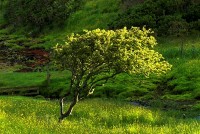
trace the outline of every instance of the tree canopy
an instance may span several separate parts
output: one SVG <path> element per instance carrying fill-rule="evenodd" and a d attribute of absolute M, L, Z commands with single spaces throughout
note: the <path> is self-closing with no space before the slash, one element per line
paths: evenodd
<path fill-rule="evenodd" d="M 80 98 L 85 96 L 91 94 L 97 86 L 101 86 L 107 82 L 111 78 L 121 73 L 138 74 L 143 74 L 147 76 L 151 73 L 155 73 L 157 74 L 164 73 L 169 70 L 170 70 L 171 66 L 168 62 L 165 61 L 162 55 L 152 49 L 157 43 L 155 38 L 151 35 L 152 31 L 144 28 L 142 29 L 135 27 L 129 29 L 125 28 L 113 31 L 114 30 L 102 30 L 98 29 L 90 31 L 85 30 L 83 34 L 72 34 L 67 37 L 65 44 L 60 45 L 56 45 L 55 50 L 55 61 L 60 65 L 72 73 L 71 80 L 71 84 L 69 89 L 69 93 L 73 95 L 72 108 Z M 61 119 L 67 116 L 71 113 L 72 109 L 65 113 L 61 113 Z"/>

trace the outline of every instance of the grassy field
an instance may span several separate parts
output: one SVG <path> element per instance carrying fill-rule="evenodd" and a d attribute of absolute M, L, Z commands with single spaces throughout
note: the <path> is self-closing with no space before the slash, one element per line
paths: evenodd
<path fill-rule="evenodd" d="M 194 118 L 199 114 L 191 112 L 189 117 L 186 113 L 186 118 L 183 119 L 183 112 L 179 111 L 161 111 L 161 110 L 135 106 L 126 102 L 116 100 L 100 99 L 92 99 L 84 100 L 77 104 L 72 115 L 61 123 L 62 124 L 58 123 L 59 112 L 59 108 L 58 101 L 52 101 L 40 100 L 31 98 L 19 97 L 20 96 L 15 97 L 1 96 L 0 99 L 0 133 L 5 134 L 31 133 L 32 134 L 50 134 L 48 133 L 57 134 L 61 133 L 78 134 L 89 134 L 93 133 L 102 134 L 119 134 L 123 133 L 138 134 L 138 133 L 145 134 L 153 134 L 157 133 L 162 134 L 196 134 L 200 133 L 200 121 Z"/>

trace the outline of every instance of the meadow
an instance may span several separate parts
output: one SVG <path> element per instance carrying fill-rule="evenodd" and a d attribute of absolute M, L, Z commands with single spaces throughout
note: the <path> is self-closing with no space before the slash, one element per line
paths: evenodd
<path fill-rule="evenodd" d="M 62 122 L 63 123 L 58 123 L 59 112 L 58 101 L 56 100 L 49 101 L 45 100 L 30 98 L 15 96 L 10 97 L 6 96 L 0 96 L 0 133 L 5 134 L 16 134 L 20 133 L 43 134 L 56 133 L 54 134 L 65 133 L 79 133 L 88 134 L 92 133 L 103 134 L 115 134 L 119 133 L 136 134 L 140 133 L 143 134 L 151 134 L 155 133 L 164 134 L 196 134 L 200 133 L 200 120 L 195 119 L 195 115 L 190 116 L 185 118 L 182 112 L 174 110 L 170 111 L 164 111 L 147 107 L 141 107 L 133 105 L 125 101 L 114 100 L 106 99 L 88 99 L 81 101 L 75 107 L 73 114 Z"/>
<path fill-rule="evenodd" d="M 51 76 L 50 85 L 46 86 L 46 74 L 45 69 L 41 72 L 37 71 L 24 73 L 16 72 L 19 67 L 8 67 L 0 68 L 0 88 L 6 88 L 36 86 L 41 87 L 40 92 L 40 96 L 33 97 L 11 96 L 0 96 L 0 133 L 5 134 L 31 133 L 36 134 L 57 134 L 61 133 L 90 134 L 115 134 L 119 133 L 136 134 L 140 133 L 143 134 L 200 134 L 200 122 L 199 118 L 200 102 L 200 33 L 193 34 L 180 37 L 156 37 L 158 44 L 155 49 L 162 54 L 167 61 L 173 65 L 172 70 L 161 76 L 155 76 L 153 75 L 148 78 L 141 76 L 130 76 L 126 74 L 121 74 L 114 79 L 109 81 L 105 86 L 97 88 L 92 96 L 87 99 L 80 101 L 75 107 L 73 114 L 61 123 L 58 123 L 59 111 L 59 104 L 57 99 L 66 93 L 69 85 L 70 73 L 66 71 L 51 71 Z M 17 40 L 35 44 L 30 48 L 43 48 L 48 50 L 57 43 L 63 43 L 66 36 L 73 32 L 81 34 L 83 29 L 96 29 L 94 28 L 108 29 L 108 24 L 114 20 L 123 9 L 120 4 L 120 0 L 89 0 L 85 0 L 85 4 L 81 6 L 79 10 L 71 14 L 62 28 L 47 29 L 36 39 L 43 43 L 36 44 L 30 41 L 23 33 L 23 28 L 13 32 L 10 27 L 0 29 L 0 39 L 9 38 L 4 42 L 16 44 Z M 133 105 L 135 101 L 144 102 L 148 106 L 139 106 Z M 5 23 L 3 17 L 3 12 L 0 12 L 0 23 Z M 46 99 L 44 97 L 53 99 L 52 100 Z"/>

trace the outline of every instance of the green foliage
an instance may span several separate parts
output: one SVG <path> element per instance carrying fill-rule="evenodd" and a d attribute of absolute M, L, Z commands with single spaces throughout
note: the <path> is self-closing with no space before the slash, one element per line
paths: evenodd
<path fill-rule="evenodd" d="M 5 9 L 5 15 L 4 15 L 8 23 L 13 25 L 16 27 L 30 27 L 28 28 L 30 31 L 30 28 L 33 29 L 29 34 L 34 35 L 34 34 L 38 34 L 43 28 L 48 27 L 59 26 L 63 25 L 65 21 L 71 13 L 75 11 L 78 6 L 79 8 L 79 4 L 81 4 L 81 0 L 76 1 L 72 0 L 22 0 L 8 0 L 7 5 Z"/>
<path fill-rule="evenodd" d="M 189 22 L 198 21 L 200 17 L 200 11 L 199 13 L 200 9 L 200 3 L 196 4 L 192 4 L 191 6 L 189 6 L 183 17 L 184 18 L 185 18 L 187 22 Z"/>
<path fill-rule="evenodd" d="M 146 95 L 150 95 L 152 91 L 152 90 L 156 89 L 157 85 L 153 82 L 155 82 L 155 80 L 152 76 L 149 78 L 143 77 L 145 76 L 136 75 L 132 75 L 124 74 L 124 73 L 117 76 L 113 79 L 108 81 L 105 85 L 101 87 L 97 87 L 97 88 L 92 97 L 98 97 L 115 98 L 128 99 L 132 100 L 136 100 Z"/>
<path fill-rule="evenodd" d="M 181 33 L 186 33 L 185 30 L 188 31 L 189 28 L 190 32 L 192 30 L 198 30 L 199 28 L 198 22 L 199 14 L 199 7 L 200 7 L 198 2 L 194 2 L 191 0 L 176 0 L 178 1 L 170 0 L 146 0 L 145 2 L 138 5 L 134 5 L 130 8 L 121 13 L 117 19 L 108 25 L 112 29 L 117 29 L 126 26 L 129 28 L 133 26 L 143 27 L 144 25 L 148 28 L 152 28 L 159 35 L 179 34 L 180 32 L 181 31 L 185 31 Z"/>
<path fill-rule="evenodd" d="M 143 28 L 141 31 L 138 27 L 133 27 L 129 30 L 125 27 L 124 29 L 120 29 L 115 31 L 111 30 L 102 30 L 98 29 L 90 31 L 85 31 L 85 33 L 81 35 L 77 34 L 72 34 L 68 36 L 64 45 L 56 45 L 54 53 L 55 61 L 58 65 L 60 64 L 63 68 L 70 71 L 72 75 L 71 77 L 69 90 L 67 94 L 73 95 L 72 102 L 67 112 L 63 113 L 63 99 L 61 99 L 61 115 L 59 119 L 60 121 L 70 115 L 72 111 L 75 104 L 82 98 L 92 94 L 96 87 L 104 85 L 110 79 L 121 73 L 138 74 L 143 74 L 147 76 L 151 73 L 161 74 L 171 69 L 171 65 L 165 61 L 161 54 L 160 54 L 152 49 L 156 45 L 156 41 L 154 37 L 150 35 L 152 32 Z"/>
<path fill-rule="evenodd" d="M 55 61 L 61 65 L 72 73 L 71 84 L 71 91 L 78 91 L 79 94 L 84 93 L 89 94 L 93 92 L 94 88 L 105 83 L 108 79 L 112 78 L 116 75 L 124 72 L 132 74 L 143 74 L 148 76 L 151 73 L 155 73 L 159 74 L 168 71 L 171 67 L 171 65 L 165 61 L 163 59 L 162 55 L 151 49 L 156 45 L 156 41 L 154 37 L 150 35 L 151 31 L 144 28 L 141 30 L 138 28 L 132 27 L 129 31 L 125 28 L 114 31 L 110 30 L 107 31 L 98 29 L 90 31 L 85 31 L 85 34 L 80 35 L 78 34 L 73 34 L 68 37 L 64 45 L 57 45 L 55 48 Z"/>

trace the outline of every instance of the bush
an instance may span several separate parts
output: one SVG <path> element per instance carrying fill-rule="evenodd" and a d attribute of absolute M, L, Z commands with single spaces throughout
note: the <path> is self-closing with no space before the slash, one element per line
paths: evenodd
<path fill-rule="evenodd" d="M 57 26 L 62 26 L 62 25 L 66 19 L 79 5 L 81 1 L 81 0 L 76 1 L 74 0 L 8 0 L 7 5 L 5 9 L 5 15 L 4 15 L 7 21 L 7 23 L 14 25 L 16 27 L 28 27 L 34 29 L 35 34 L 36 33 L 43 29 L 43 28 L 47 26 L 52 27 L 56 25 Z"/>
<path fill-rule="evenodd" d="M 187 22 L 191 22 L 198 21 L 200 18 L 200 3 L 198 4 L 193 4 L 190 6 L 189 7 L 187 11 L 183 16 L 184 20 L 185 18 Z"/>
<path fill-rule="evenodd" d="M 194 2 L 193 0 L 176 0 L 178 1 L 170 0 L 147 0 L 143 3 L 138 5 L 134 5 L 130 8 L 121 13 L 114 21 L 109 24 L 109 28 L 112 29 L 116 29 L 121 28 L 125 26 L 129 27 L 133 26 L 142 27 L 145 25 L 149 28 L 151 28 L 159 34 L 157 35 L 169 35 L 172 33 L 179 34 L 180 32 L 184 33 L 188 33 L 184 31 L 186 31 L 190 28 L 191 30 L 196 29 L 200 31 L 199 28 L 199 21 L 198 21 L 200 17 L 199 9 L 200 7 L 198 2 Z"/>
<path fill-rule="evenodd" d="M 180 36 L 188 31 L 188 24 L 185 20 L 180 17 L 182 16 L 168 15 L 167 16 L 163 16 L 159 18 L 161 19 L 158 21 L 157 31 L 158 29 L 158 34 L 161 35 L 175 35 Z"/>

